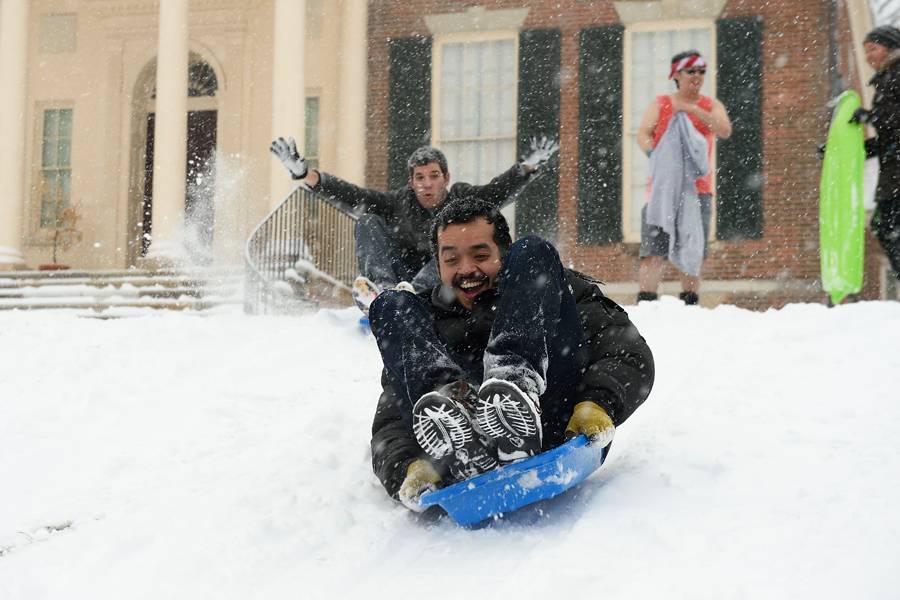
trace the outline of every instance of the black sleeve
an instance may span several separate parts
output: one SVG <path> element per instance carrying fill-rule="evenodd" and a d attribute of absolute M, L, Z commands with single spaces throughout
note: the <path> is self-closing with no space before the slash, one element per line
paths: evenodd
<path fill-rule="evenodd" d="M 591 400 L 603 407 L 617 426 L 624 422 L 647 398 L 653 385 L 655 374 L 654 360 L 650 349 L 645 341 L 622 308 L 604 295 L 594 283 L 582 279 L 574 283 L 576 298 L 584 329 L 584 346 L 587 357 L 587 366 L 579 388 L 579 400 Z"/>
<path fill-rule="evenodd" d="M 396 499 L 400 487 L 405 477 L 408 464 L 421 456 L 421 450 L 416 442 L 410 427 L 401 417 L 393 391 L 385 372 L 382 376 L 383 390 L 377 406 L 372 426 L 371 450 L 373 470 L 389 495 Z"/>
<path fill-rule="evenodd" d="M 879 137 L 887 137 L 896 138 L 900 132 L 900 89 L 894 89 L 889 93 L 885 93 L 879 101 L 872 108 L 870 112 L 872 126 L 874 127 Z M 895 83 L 895 87 L 900 88 L 900 79 Z"/>
<path fill-rule="evenodd" d="M 900 138 L 900 67 L 895 63 L 881 86 L 876 87 L 876 93 L 877 97 L 870 112 L 871 124 L 876 131 L 877 139 L 873 140 L 866 140 L 866 157 L 870 158 L 882 152 L 897 152 L 896 148 L 891 150 Z"/>
<path fill-rule="evenodd" d="M 312 190 L 331 204 L 347 212 L 363 212 L 377 214 L 386 217 L 392 215 L 397 204 L 398 191 L 385 192 L 359 187 L 340 178 L 320 171 L 320 182 Z"/>
<path fill-rule="evenodd" d="M 484 185 L 474 185 L 466 183 L 455 183 L 451 190 L 451 194 L 453 198 L 472 195 L 491 204 L 502 208 L 514 200 L 521 191 L 539 172 L 525 173 L 520 164 L 516 164 Z"/>
<path fill-rule="evenodd" d="M 873 158 L 879 155 L 879 147 L 877 138 L 867 138 L 864 144 L 865 150 L 865 154 L 866 158 Z"/>

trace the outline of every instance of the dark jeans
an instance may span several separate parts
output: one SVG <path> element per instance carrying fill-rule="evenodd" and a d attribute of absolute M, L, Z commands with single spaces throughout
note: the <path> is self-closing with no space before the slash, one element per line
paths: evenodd
<path fill-rule="evenodd" d="M 872 218 L 871 227 L 889 260 L 892 269 L 897 277 L 900 278 L 900 196 L 890 201 L 881 202 L 877 205 Z"/>
<path fill-rule="evenodd" d="M 561 443 L 566 424 L 576 401 L 574 391 L 581 378 L 584 360 L 581 350 L 583 331 L 580 316 L 562 264 L 554 247 L 540 238 L 526 237 L 513 244 L 505 258 L 497 280 L 498 297 L 495 303 L 494 318 L 482 365 L 460 366 L 465 364 L 447 344 L 436 327 L 431 307 L 426 299 L 407 292 L 388 291 L 379 295 L 371 306 L 369 317 L 393 391 L 404 419 L 411 421 L 412 407 L 421 396 L 451 381 L 463 379 L 475 384 L 492 377 L 513 381 L 524 391 L 540 396 L 546 448 Z"/>
<path fill-rule="evenodd" d="M 417 291 L 431 288 L 440 283 L 434 258 L 422 265 L 403 258 L 403 249 L 396 244 L 393 233 L 384 218 L 378 215 L 364 214 L 357 221 L 354 232 L 356 244 L 356 251 L 360 273 L 378 285 L 388 284 L 393 285 L 403 281 L 410 282 Z"/>

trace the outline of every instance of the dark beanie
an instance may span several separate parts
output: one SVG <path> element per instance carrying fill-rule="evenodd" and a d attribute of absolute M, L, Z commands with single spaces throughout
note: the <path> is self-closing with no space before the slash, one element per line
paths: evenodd
<path fill-rule="evenodd" d="M 878 44 L 890 49 L 900 48 L 900 30 L 891 26 L 884 25 L 877 27 L 869 32 L 866 36 L 864 41 Z"/>

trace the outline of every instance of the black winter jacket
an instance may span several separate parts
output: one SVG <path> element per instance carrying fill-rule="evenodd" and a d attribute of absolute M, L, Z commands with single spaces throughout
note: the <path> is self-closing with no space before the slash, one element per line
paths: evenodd
<path fill-rule="evenodd" d="M 573 289 L 584 332 L 583 350 L 586 367 L 576 390 L 577 401 L 590 400 L 596 402 L 606 410 L 616 426 L 621 425 L 647 397 L 653 384 L 655 371 L 652 353 L 625 311 L 601 292 L 595 280 L 568 269 L 568 280 Z M 390 495 L 395 497 L 405 477 L 407 466 L 415 459 L 424 456 L 415 439 L 410 423 L 403 419 L 385 371 L 382 375 L 382 391 L 373 421 L 371 447 L 374 472 Z M 493 322 L 493 309 L 497 296 L 493 289 L 479 295 L 471 312 L 465 309 L 455 300 L 449 305 L 440 299 L 439 287 L 421 294 L 427 295 L 438 331 L 449 347 L 467 363 L 460 366 L 472 373 L 482 373 L 480 366 Z M 562 420 L 544 431 L 545 447 L 557 446 L 564 441 L 564 429 L 570 415 L 561 415 Z M 553 394 L 554 390 L 547 390 L 541 401 Z"/>
<path fill-rule="evenodd" d="M 319 182 L 313 191 L 320 193 L 332 204 L 349 212 L 374 214 L 383 217 L 396 233 L 395 241 L 401 250 L 402 258 L 411 265 L 423 266 L 431 257 L 430 238 L 432 219 L 439 208 L 431 212 L 420 205 L 411 186 L 385 192 L 359 187 L 322 171 Z M 484 185 L 475 185 L 459 182 L 451 186 L 444 202 L 464 196 L 473 196 L 497 206 L 503 206 L 511 202 L 536 173 L 526 174 L 520 165 L 516 164 Z"/>
<path fill-rule="evenodd" d="M 876 129 L 877 137 L 866 140 L 866 155 L 870 158 L 878 155 L 880 166 L 879 178 L 875 198 L 879 204 L 887 202 L 900 202 L 900 48 L 890 53 L 881 69 L 870 79 L 870 85 L 874 86 L 875 93 L 870 113 L 872 126 Z"/>

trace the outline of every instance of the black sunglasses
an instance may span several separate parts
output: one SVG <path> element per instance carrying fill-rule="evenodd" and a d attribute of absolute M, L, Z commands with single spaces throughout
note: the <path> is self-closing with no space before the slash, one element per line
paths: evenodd
<path fill-rule="evenodd" d="M 698 74 L 705 75 L 707 69 L 703 68 L 692 68 L 690 69 L 685 69 L 684 72 L 690 75 Z"/>

